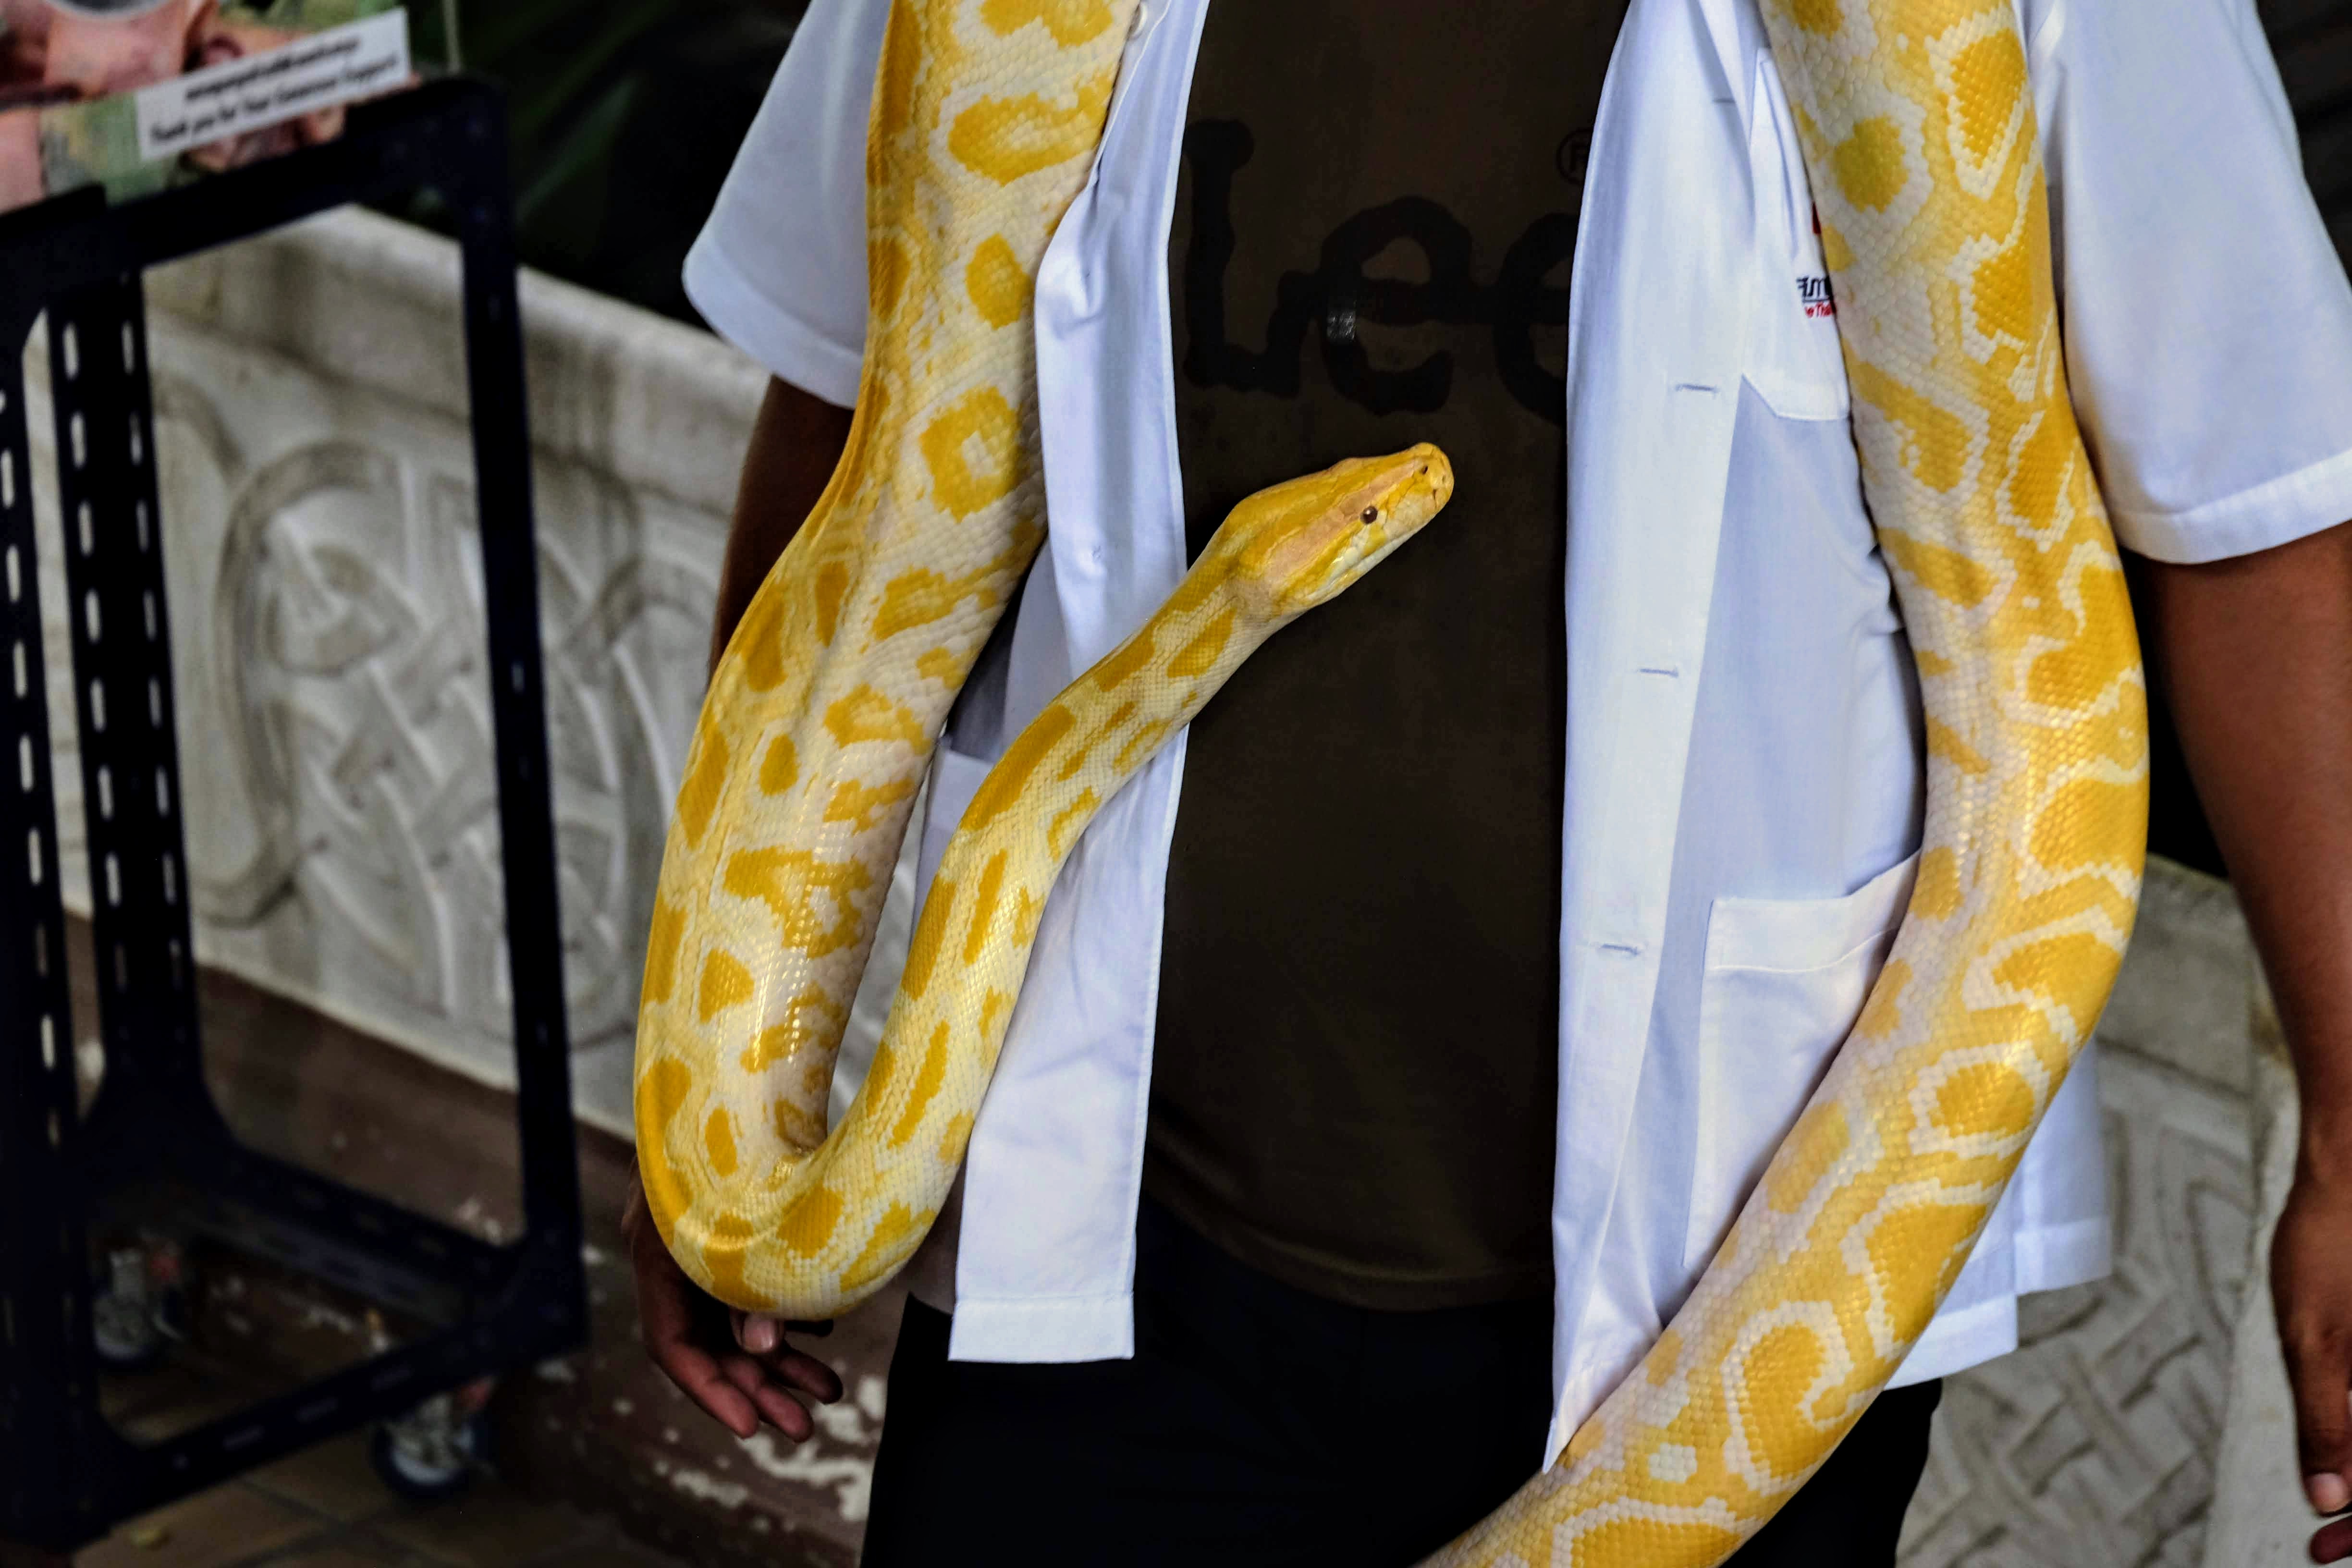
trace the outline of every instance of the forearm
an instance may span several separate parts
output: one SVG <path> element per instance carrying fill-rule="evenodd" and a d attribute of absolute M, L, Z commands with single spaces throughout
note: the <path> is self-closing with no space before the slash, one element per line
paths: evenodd
<path fill-rule="evenodd" d="M 745 458 L 719 576 L 709 657 L 713 669 L 758 589 L 824 489 L 845 447 L 852 414 L 782 381 L 772 379 L 756 419 Z"/>
<path fill-rule="evenodd" d="M 2145 563 L 2146 643 L 2174 717 L 2189 765 L 2273 990 L 2302 1090 L 2304 1169 L 2352 1183 L 2352 524 L 2254 555 L 2193 567 Z"/>

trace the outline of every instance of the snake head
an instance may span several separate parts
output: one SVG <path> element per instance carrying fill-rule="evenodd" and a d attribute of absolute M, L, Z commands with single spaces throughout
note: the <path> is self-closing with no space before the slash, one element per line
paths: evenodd
<path fill-rule="evenodd" d="M 1203 556 L 1230 551 L 1234 575 L 1242 584 L 1267 595 L 1272 617 L 1286 620 L 1332 599 L 1437 515 L 1454 493 L 1451 464 L 1439 447 L 1424 443 L 1391 456 L 1345 460 L 1327 470 L 1270 488 L 1240 503 L 1223 526 Z"/>

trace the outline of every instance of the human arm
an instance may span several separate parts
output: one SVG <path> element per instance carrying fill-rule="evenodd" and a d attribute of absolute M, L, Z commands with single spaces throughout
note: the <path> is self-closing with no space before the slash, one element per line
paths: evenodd
<path fill-rule="evenodd" d="M 756 417 L 739 484 L 739 492 L 721 563 L 709 664 L 713 671 L 750 602 L 826 487 L 846 443 L 852 413 L 779 378 L 772 378 Z"/>
<path fill-rule="evenodd" d="M 2352 1500 L 2352 523 L 2257 552 L 2191 566 L 2142 562 L 2145 643 L 2179 731 L 2184 753 L 2265 967 L 2296 1070 L 2302 1130 L 2294 1179 L 2272 1247 L 2273 1297 L 2294 1401 L 2303 1474 L 2315 1509 L 2334 1513 Z M 2315 1561 L 2352 1558 L 2352 1518 L 2326 1523 L 2311 1542 Z"/>
<path fill-rule="evenodd" d="M 740 1437 L 751 1436 L 763 1420 L 795 1442 L 814 1433 L 803 1395 L 827 1403 L 841 1397 L 842 1384 L 830 1367 L 790 1347 L 778 1321 L 729 1311 L 694 1285 L 667 1249 L 647 1211 L 641 1186 L 633 1176 L 623 1227 L 637 1293 L 640 1338 L 652 1360 L 688 1398 Z M 720 570 L 710 653 L 713 669 L 754 595 L 824 489 L 845 445 L 852 414 L 776 378 L 772 380 L 754 423 Z"/>

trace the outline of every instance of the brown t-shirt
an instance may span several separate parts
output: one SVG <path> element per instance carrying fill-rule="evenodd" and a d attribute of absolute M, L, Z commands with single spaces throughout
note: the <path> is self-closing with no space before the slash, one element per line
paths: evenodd
<path fill-rule="evenodd" d="M 1259 488 L 1339 460 L 1434 439 L 1454 461 L 1458 489 L 1445 516 L 1343 596 L 1274 638 L 1193 725 L 1170 869 L 1146 1184 L 1154 1196 L 1236 1257 L 1303 1289 L 1369 1307 L 1407 1310 L 1539 1295 L 1549 1291 L 1565 689 L 1563 371 L 1567 291 L 1588 133 L 1625 0 L 1496 0 L 1467 9 L 1426 0 L 1230 0 L 1211 7 L 1195 76 L 1171 255 L 1179 445 L 1190 541 L 1195 553 L 1234 504 Z"/>

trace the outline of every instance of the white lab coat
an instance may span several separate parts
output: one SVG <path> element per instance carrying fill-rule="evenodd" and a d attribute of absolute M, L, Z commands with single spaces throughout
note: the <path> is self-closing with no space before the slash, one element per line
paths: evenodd
<path fill-rule="evenodd" d="M 1567 426 L 1569 693 L 1556 1195 L 1555 1452 L 1670 1318 L 1858 1012 L 1905 905 L 1920 829 L 1921 721 L 1899 619 L 1862 500 L 1833 319 L 1806 312 L 1798 280 L 1822 273 L 1801 159 L 1753 0 L 1633 0 L 1594 126 L 1571 288 Z M 2085 433 L 2124 543 L 2155 558 L 2197 562 L 2269 547 L 2352 517 L 2352 295 L 2303 181 L 2290 117 L 2250 0 L 2019 0 L 2052 181 L 2070 369 Z M 1057 231 L 1038 277 L 1036 328 L 1050 530 L 1002 666 L 977 678 L 936 765 L 923 845 L 924 881 L 988 762 L 1051 696 L 1147 617 L 1185 569 L 1165 257 L 1192 61 L 1209 0 L 1145 0 L 1094 175 Z M 1181 737 L 1097 819 L 1056 885 L 968 1160 L 954 1270 L 952 1354 L 980 1361 L 1077 1361 L 1130 1354 L 1133 1255 L 1169 842 L 1186 766 Z M 887 0 L 814 0 L 687 270 L 689 293 L 713 324 L 785 379 L 844 405 L 855 398 L 865 329 L 862 142 Z M 2018 1296 L 2104 1274 L 2109 1242 L 2094 1061 L 2086 1058 L 2051 1110 L 1966 1270 L 1897 1381 L 1942 1375 L 2015 1347 Z"/>

